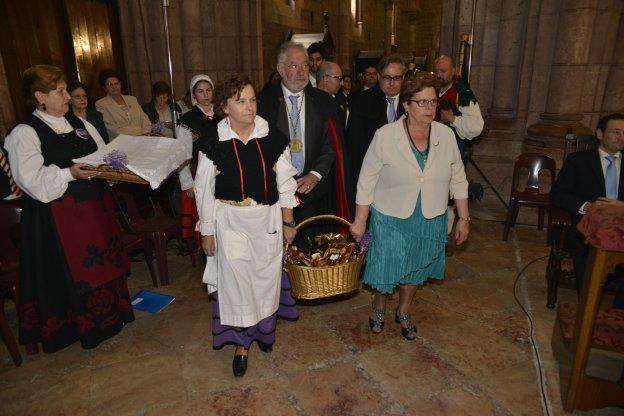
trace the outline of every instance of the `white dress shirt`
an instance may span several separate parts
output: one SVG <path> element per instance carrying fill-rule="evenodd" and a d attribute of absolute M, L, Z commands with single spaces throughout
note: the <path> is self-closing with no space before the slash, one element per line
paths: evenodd
<path fill-rule="evenodd" d="M 59 198 L 65 193 L 69 182 L 75 180 L 68 167 L 62 169 L 55 165 L 44 166 L 43 156 L 41 152 L 41 144 L 36 132 L 33 128 L 25 124 L 20 124 L 13 129 L 10 135 L 6 137 L 4 147 L 8 152 L 11 169 L 15 182 L 26 194 L 39 201 L 47 203 Z M 55 117 L 36 109 L 33 113 L 59 134 L 69 133 L 74 129 L 64 117 Z M 86 120 L 82 120 L 86 129 L 94 140 L 99 149 L 106 145 L 94 126 Z"/>

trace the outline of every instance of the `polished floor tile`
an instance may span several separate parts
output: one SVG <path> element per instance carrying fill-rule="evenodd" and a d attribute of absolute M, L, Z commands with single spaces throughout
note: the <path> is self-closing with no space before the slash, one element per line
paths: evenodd
<path fill-rule="evenodd" d="M 419 334 L 413 343 L 403 339 L 393 316 L 399 300 L 396 293 L 388 300 L 383 334 L 372 335 L 368 326 L 372 293 L 366 288 L 351 294 L 321 301 L 299 302 L 300 319 L 296 322 L 278 321 L 277 342 L 269 355 L 252 345 L 247 374 L 241 379 L 232 377 L 233 346 L 212 350 L 211 305 L 201 282 L 202 266 L 191 267 L 189 259 L 169 252 L 171 284 L 154 290 L 176 296 L 176 301 L 157 315 L 136 312 L 136 321 L 127 325 L 121 333 L 92 350 L 83 350 L 78 343 L 54 354 L 24 355 L 24 365 L 15 368 L 5 348 L 0 348 L 0 415 L 98 415 L 133 416 L 254 415 L 287 416 L 423 415 L 528 416 L 541 415 L 544 408 L 535 359 L 530 340 L 528 320 L 513 295 L 532 316 L 550 414 L 563 416 L 559 387 L 559 370 L 550 345 L 555 313 L 545 307 L 546 282 L 544 276 L 548 247 L 544 246 L 545 234 L 534 227 L 516 226 L 507 242 L 501 242 L 502 225 L 496 222 L 474 220 L 470 242 L 447 258 L 446 280 L 428 282 L 418 289 L 410 312 Z M 129 286 L 132 293 L 152 286 L 144 263 L 133 263 Z M 607 416 L 624 415 L 624 410 L 612 408 L 574 414 Z M 11 301 L 5 307 L 11 327 L 16 330 L 17 318 Z M 560 289 L 559 299 L 574 300 L 574 291 Z M 535 260 L 517 280 L 521 268 Z"/>

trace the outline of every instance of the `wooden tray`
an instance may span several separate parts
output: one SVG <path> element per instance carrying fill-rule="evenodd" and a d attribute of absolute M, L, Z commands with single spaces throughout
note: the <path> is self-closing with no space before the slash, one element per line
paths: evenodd
<path fill-rule="evenodd" d="M 149 182 L 130 171 L 126 169 L 117 169 L 107 165 L 102 165 L 94 168 L 99 172 L 97 178 L 102 179 L 113 181 L 119 181 L 135 183 L 140 184 L 149 184 Z"/>

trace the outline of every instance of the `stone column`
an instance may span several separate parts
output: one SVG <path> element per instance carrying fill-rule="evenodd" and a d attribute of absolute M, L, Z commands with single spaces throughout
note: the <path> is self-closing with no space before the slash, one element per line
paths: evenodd
<path fill-rule="evenodd" d="M 384 48 L 386 54 L 390 54 L 393 42 L 393 38 L 394 8 L 394 1 L 386 1 L 384 4 L 385 15 L 384 32 Z"/>
<path fill-rule="evenodd" d="M 251 52 L 250 25 L 251 25 L 250 18 L 249 4 L 247 0 L 240 0 L 239 5 L 239 20 L 241 52 L 241 61 L 243 73 L 251 76 L 252 61 Z"/>
<path fill-rule="evenodd" d="M 341 0 L 338 7 L 337 24 L 335 30 L 332 30 L 332 34 L 336 43 L 335 60 L 338 65 L 342 68 L 344 74 L 351 74 L 352 70 L 350 66 L 350 54 L 351 56 L 350 44 L 351 36 L 356 27 L 354 21 L 351 16 L 350 1 Z"/>
<path fill-rule="evenodd" d="M 593 30 L 587 67 L 583 84 L 581 88 L 581 111 L 583 115 L 582 122 L 593 129 L 601 115 L 603 99 L 607 88 L 613 88 L 613 86 L 608 87 L 607 81 L 612 63 L 619 58 L 615 46 L 623 4 L 622 0 L 599 0 L 596 16 L 594 20 Z M 620 45 L 620 54 L 622 49 Z"/>
<path fill-rule="evenodd" d="M 566 133 L 589 134 L 593 131 L 580 122 L 583 118 L 581 106 L 583 89 L 589 56 L 596 9 L 597 0 L 562 0 L 558 20 L 558 28 L 550 74 L 548 93 L 545 110 L 540 116 L 540 121 L 528 128 L 523 151 L 534 151 L 551 155 L 560 162 L 563 156 Z"/>
<path fill-rule="evenodd" d="M 602 113 L 605 114 L 624 111 L 624 79 L 624 19 L 620 13 L 619 27 L 613 53 L 613 60 L 609 72 L 607 80 L 606 87 L 602 103 Z"/>
<path fill-rule="evenodd" d="M 4 138 L 7 130 L 11 126 L 15 123 L 15 115 L 13 107 L 13 103 L 9 91 L 5 68 L 3 62 L 2 56 L 0 54 L 0 139 Z"/>
<path fill-rule="evenodd" d="M 416 46 L 417 30 L 416 26 L 417 20 L 417 13 L 409 13 L 408 16 L 409 28 L 408 47 L 408 51 L 412 57 L 416 55 Z"/>
<path fill-rule="evenodd" d="M 521 63 L 524 49 L 526 25 L 530 2 L 517 0 L 504 0 L 502 5 L 498 36 L 496 62 L 494 78 L 494 93 L 492 97 L 492 106 L 489 111 L 490 124 L 493 128 L 497 124 L 505 124 L 516 117 L 518 100 Z"/>

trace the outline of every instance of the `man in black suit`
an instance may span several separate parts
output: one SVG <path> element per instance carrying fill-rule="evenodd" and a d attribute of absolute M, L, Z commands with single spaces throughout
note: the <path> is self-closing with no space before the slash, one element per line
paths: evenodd
<path fill-rule="evenodd" d="M 309 85 L 309 68 L 307 52 L 303 45 L 287 41 L 279 48 L 277 59 L 277 70 L 282 78 L 281 83 L 267 88 L 258 97 L 258 115 L 267 120 L 270 126 L 275 126 L 291 139 L 291 161 L 298 171 L 297 180 L 298 187 L 297 194 L 303 203 L 295 209 L 294 215 L 297 222 L 320 213 L 328 212 L 327 197 L 330 187 L 327 178 L 334 163 L 335 155 L 327 125 L 326 118 L 335 116 L 335 106 L 330 95 Z"/>
<path fill-rule="evenodd" d="M 349 95 L 349 100 L 358 96 L 377 85 L 379 77 L 377 69 L 374 65 L 367 65 L 364 70 L 362 78 L 363 83 L 356 89 L 352 91 Z"/>
<path fill-rule="evenodd" d="M 586 212 L 589 206 L 593 204 L 609 204 L 624 200 L 624 166 L 622 162 L 622 151 L 624 147 L 624 114 L 615 113 L 602 118 L 598 123 L 596 130 L 596 136 L 599 141 L 599 148 L 572 153 L 565 160 L 550 194 L 550 200 L 553 205 L 566 210 L 572 217 L 572 226 L 567 236 L 566 247 L 573 260 L 577 288 L 580 292 L 585 271 L 588 252 L 588 248 L 576 226 Z M 616 299 L 616 306 L 624 307 L 624 285 L 620 285 Z"/>
<path fill-rule="evenodd" d="M 363 159 L 377 129 L 388 123 L 396 121 L 404 113 L 403 106 L 399 105 L 399 96 L 407 67 L 401 55 L 390 55 L 383 57 L 380 61 L 377 69 L 380 75 L 379 84 L 350 99 L 349 104 L 349 116 L 346 129 L 346 155 L 349 165 L 349 175 L 353 180 L 350 188 L 347 192 L 347 197 L 349 201 L 351 212 L 354 212 L 356 186 Z"/>

